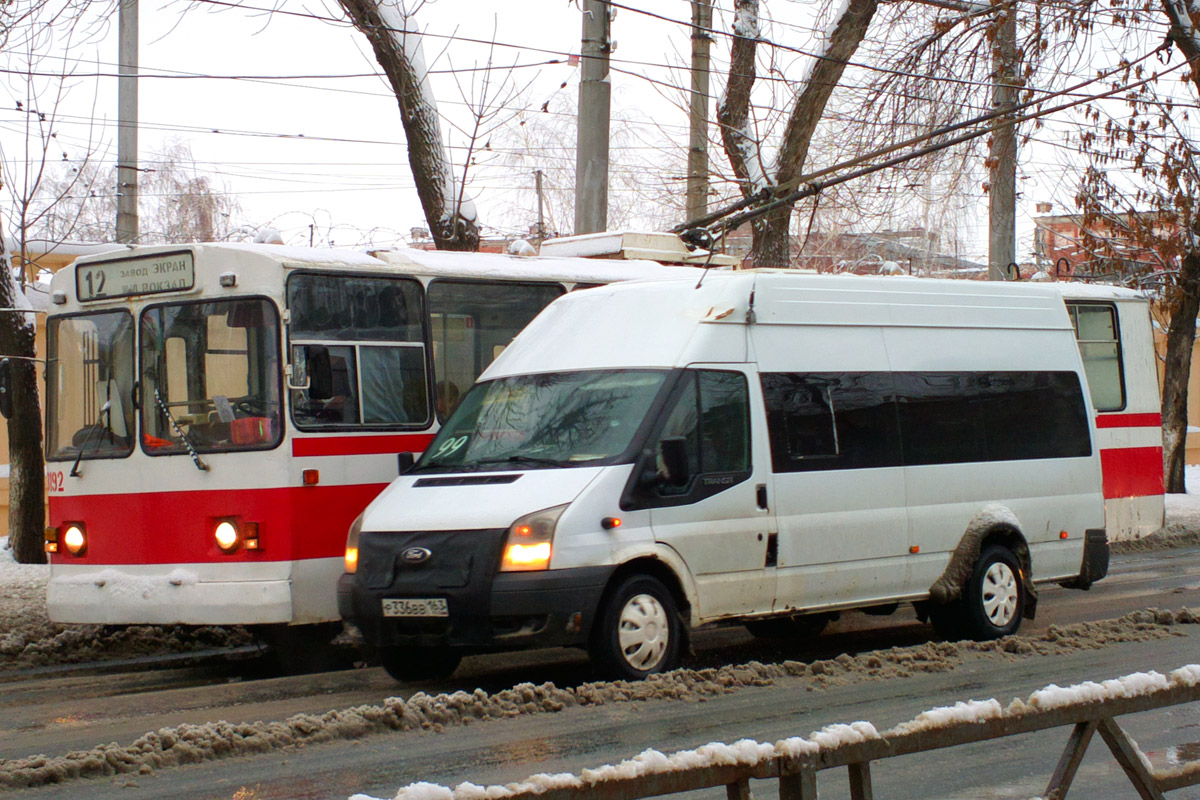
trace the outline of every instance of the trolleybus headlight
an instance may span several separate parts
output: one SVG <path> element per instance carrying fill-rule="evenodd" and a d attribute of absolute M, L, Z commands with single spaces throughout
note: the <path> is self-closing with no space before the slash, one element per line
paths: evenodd
<path fill-rule="evenodd" d="M 345 573 L 354 574 L 357 569 L 359 549 L 359 538 L 363 522 L 363 514 L 360 514 L 353 522 L 349 529 L 345 548 L 344 561 Z"/>
<path fill-rule="evenodd" d="M 216 525 L 214 529 L 214 537 L 218 546 L 222 551 L 227 553 L 231 552 L 237 548 L 241 540 L 241 535 L 237 524 L 231 520 L 221 520 Z"/>
<path fill-rule="evenodd" d="M 61 542 L 69 554 L 76 556 L 81 556 L 85 554 L 87 547 L 87 539 L 83 523 L 69 523 L 63 526 L 61 533 Z"/>
<path fill-rule="evenodd" d="M 557 523 L 567 504 L 542 510 L 523 517 L 514 522 L 508 531 L 500 568 L 501 572 L 544 570 L 548 568 L 552 553 L 552 543 Z"/>

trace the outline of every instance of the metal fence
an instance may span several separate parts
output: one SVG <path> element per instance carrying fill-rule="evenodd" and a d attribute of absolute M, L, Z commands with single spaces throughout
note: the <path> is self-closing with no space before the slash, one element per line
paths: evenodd
<path fill-rule="evenodd" d="M 1142 800 L 1162 800 L 1164 792 L 1200 784 L 1200 760 L 1173 769 L 1155 770 L 1136 744 L 1115 721 L 1117 717 L 1200 700 L 1200 666 L 1175 671 L 1170 678 L 1158 681 L 1159 685 L 1129 696 L 1106 696 L 1101 699 L 1070 702 L 1049 709 L 1019 702 L 991 717 L 924 726 L 908 724 L 856 741 L 847 741 L 831 746 L 806 745 L 802 754 L 781 755 L 779 744 L 772 755 L 731 763 L 679 768 L 678 764 L 652 764 L 630 776 L 612 775 L 620 769 L 577 776 L 555 776 L 508 786 L 507 800 L 628 800 L 725 786 L 727 800 L 749 800 L 751 780 L 778 779 L 780 800 L 817 800 L 817 773 L 826 769 L 847 768 L 851 800 L 873 800 L 871 770 L 873 761 L 1057 728 L 1071 728 L 1066 745 L 1044 793 L 1046 800 L 1065 798 L 1090 742 L 1098 732 Z"/>

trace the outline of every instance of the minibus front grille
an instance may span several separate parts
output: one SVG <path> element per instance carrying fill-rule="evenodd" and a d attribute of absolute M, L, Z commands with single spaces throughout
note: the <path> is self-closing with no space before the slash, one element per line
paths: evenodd
<path fill-rule="evenodd" d="M 361 536 L 359 546 L 359 563 L 356 581 L 363 587 L 384 597 L 465 597 L 478 593 L 488 595 L 497 567 L 506 529 L 417 532 L 372 532 Z"/>

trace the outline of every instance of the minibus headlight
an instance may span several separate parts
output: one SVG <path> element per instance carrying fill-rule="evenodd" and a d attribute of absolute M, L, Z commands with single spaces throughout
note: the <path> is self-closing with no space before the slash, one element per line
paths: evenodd
<path fill-rule="evenodd" d="M 74 556 L 81 556 L 86 552 L 87 546 L 87 539 L 85 529 L 83 523 L 70 523 L 62 527 L 62 544 L 69 553 Z"/>
<path fill-rule="evenodd" d="M 359 538 L 363 522 L 363 514 L 360 514 L 353 522 L 348 531 L 344 557 L 344 563 L 345 573 L 353 574 L 357 571 L 358 558 Z"/>
<path fill-rule="evenodd" d="M 501 572 L 544 570 L 548 568 L 552 553 L 552 543 L 558 519 L 566 508 L 566 504 L 532 513 L 515 521 L 508 530 L 500 567 Z"/>
<path fill-rule="evenodd" d="M 213 533 L 216 543 L 220 550 L 227 553 L 234 551 L 238 546 L 241 539 L 241 535 L 238 527 L 234 520 L 225 519 L 217 522 L 213 530 Z"/>

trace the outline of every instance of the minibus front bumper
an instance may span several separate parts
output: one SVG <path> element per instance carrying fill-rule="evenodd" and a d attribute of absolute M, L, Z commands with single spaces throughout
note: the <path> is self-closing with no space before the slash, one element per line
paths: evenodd
<path fill-rule="evenodd" d="M 363 537 L 358 572 L 342 575 L 338 583 L 338 607 L 342 618 L 358 627 L 367 643 L 373 646 L 453 647 L 477 651 L 522 649 L 531 647 L 584 645 L 605 587 L 616 566 L 587 567 L 526 572 L 497 572 L 498 552 L 505 531 L 473 531 L 442 534 L 388 534 Z M 445 600 L 446 616 L 389 616 L 384 613 L 385 600 Z M 405 564 L 404 553 L 422 547 L 435 553 L 426 564 Z"/>

